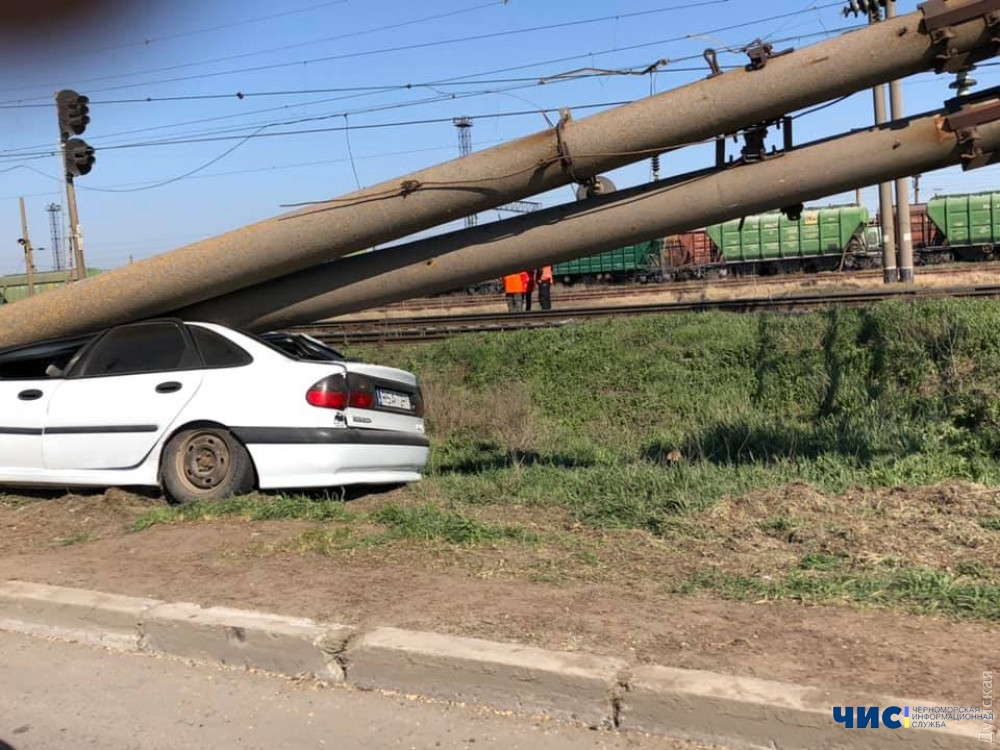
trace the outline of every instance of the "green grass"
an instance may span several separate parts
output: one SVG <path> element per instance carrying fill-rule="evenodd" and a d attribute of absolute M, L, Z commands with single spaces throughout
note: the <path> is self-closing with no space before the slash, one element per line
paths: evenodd
<path fill-rule="evenodd" d="M 250 495 L 233 498 L 222 502 L 198 502 L 182 506 L 162 507 L 144 514 L 133 523 L 132 532 L 143 531 L 157 525 L 224 517 L 239 518 L 250 521 L 259 521 L 289 519 L 316 521 L 348 520 L 351 516 L 342 500 L 328 497 L 316 499 L 300 495 L 281 495 L 274 497 L 258 495 Z"/>
<path fill-rule="evenodd" d="M 455 544 L 476 544 L 509 540 L 524 542 L 534 541 L 535 537 L 516 526 L 484 524 L 469 517 L 428 504 L 412 506 L 389 505 L 372 514 L 372 520 L 388 527 L 390 538 L 420 540 L 441 540 Z"/>
<path fill-rule="evenodd" d="M 1000 584 L 979 581 L 930 568 L 906 568 L 895 570 L 874 569 L 845 572 L 795 572 L 775 580 L 735 575 L 727 575 L 714 570 L 694 576 L 677 587 L 677 592 L 685 594 L 708 592 L 727 599 L 753 601 L 783 599 L 814 603 L 849 602 L 862 605 L 895 606 L 920 614 L 938 614 L 961 619 L 1000 620 Z"/>
<path fill-rule="evenodd" d="M 982 527 L 988 530 L 996 531 L 1000 531 L 1000 516 L 996 516 L 998 517 L 993 517 L 984 519 L 980 522 Z"/>
<path fill-rule="evenodd" d="M 923 486 L 954 479 L 1000 487 L 1000 307 L 989 301 L 948 300 L 918 303 L 890 302 L 859 310 L 822 312 L 798 316 L 701 314 L 600 321 L 552 330 L 460 337 L 436 344 L 367 353 L 370 357 L 416 371 L 428 386 L 428 422 L 433 446 L 428 481 L 418 492 L 447 502 L 492 505 L 553 505 L 567 508 L 582 522 L 609 528 L 641 528 L 660 534 L 674 516 L 701 512 L 725 497 L 802 481 L 833 495 L 855 487 Z"/>
<path fill-rule="evenodd" d="M 257 520 L 290 518 L 332 523 L 301 535 L 298 548 L 326 554 L 352 547 L 431 541 L 462 545 L 511 541 L 546 546 L 562 532 L 496 523 L 508 508 L 548 511 L 539 515 L 612 532 L 638 530 L 665 540 L 668 549 L 721 560 L 731 548 L 753 564 L 677 583 L 677 589 L 744 598 L 851 602 L 995 619 L 1000 567 L 984 541 L 984 533 L 1000 531 L 1000 504 L 989 496 L 936 498 L 913 493 L 913 508 L 899 509 L 887 488 L 917 488 L 955 480 L 1000 488 L 1000 305 L 991 301 L 886 302 L 864 309 L 790 316 L 707 313 L 597 321 L 547 330 L 464 336 L 420 346 L 355 352 L 370 360 L 415 371 L 424 383 L 432 448 L 426 480 L 411 487 L 401 501 L 370 513 L 350 510 L 340 500 L 257 496 L 222 503 L 160 509 L 137 520 L 136 531 L 161 523 L 225 516 Z M 816 510 L 805 493 L 802 508 L 777 505 L 778 487 L 806 483 L 831 507 Z M 933 569 L 918 548 L 927 529 L 936 529 Z M 890 508 L 857 511 L 857 500 L 879 492 Z M 907 534 L 906 521 L 915 520 L 910 544 L 886 545 L 877 541 Z M 772 579 L 732 575 L 747 570 L 767 570 Z M 966 561 L 970 548 L 982 550 L 983 562 Z M 751 511 L 737 501 L 749 495 L 757 504 Z M 875 559 L 884 563 L 867 569 L 857 561 Z"/>

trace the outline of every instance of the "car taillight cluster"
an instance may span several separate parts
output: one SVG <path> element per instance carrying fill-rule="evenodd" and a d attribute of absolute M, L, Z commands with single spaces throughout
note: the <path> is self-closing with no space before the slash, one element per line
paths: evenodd
<path fill-rule="evenodd" d="M 307 402 L 315 407 L 341 410 L 347 408 L 370 409 L 374 408 L 374 385 L 370 379 L 357 373 L 349 373 L 346 377 L 342 374 L 332 375 L 316 383 L 307 391 L 306 398 Z"/>

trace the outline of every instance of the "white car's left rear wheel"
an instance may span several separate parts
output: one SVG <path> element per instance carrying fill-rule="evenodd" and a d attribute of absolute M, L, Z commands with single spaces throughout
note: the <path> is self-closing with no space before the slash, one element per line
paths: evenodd
<path fill-rule="evenodd" d="M 251 491 L 254 485 L 254 471 L 248 451 L 226 430 L 213 427 L 199 427 L 179 432 L 165 447 L 162 462 L 162 477 L 164 488 L 170 500 L 179 503 L 188 503 L 200 500 L 219 500 L 233 495 L 244 494 Z"/>

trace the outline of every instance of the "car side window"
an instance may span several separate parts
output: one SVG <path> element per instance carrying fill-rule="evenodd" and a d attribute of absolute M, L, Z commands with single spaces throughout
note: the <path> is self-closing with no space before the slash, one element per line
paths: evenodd
<path fill-rule="evenodd" d="M 156 322 L 125 326 L 112 330 L 100 340 L 82 362 L 80 370 L 72 374 L 77 377 L 107 376 L 159 372 L 200 368 L 201 364 L 196 351 L 191 347 L 179 326 L 169 322 Z"/>
<path fill-rule="evenodd" d="M 214 368 L 239 367 L 253 363 L 253 357 L 235 343 L 211 330 L 198 326 L 187 326 L 201 354 L 206 367 Z"/>

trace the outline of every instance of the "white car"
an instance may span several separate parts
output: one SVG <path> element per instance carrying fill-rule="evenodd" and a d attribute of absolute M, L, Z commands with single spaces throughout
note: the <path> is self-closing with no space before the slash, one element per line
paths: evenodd
<path fill-rule="evenodd" d="M 337 352 L 306 336 L 283 334 L 250 335 L 220 325 L 164 319 L 118 326 L 97 335 L 0 351 L 0 485 L 58 487 L 160 486 L 173 501 L 213 500 L 258 489 L 324 488 L 354 484 L 396 484 L 419 480 L 429 454 L 420 384 L 413 374 L 397 369 L 344 360 Z"/>

